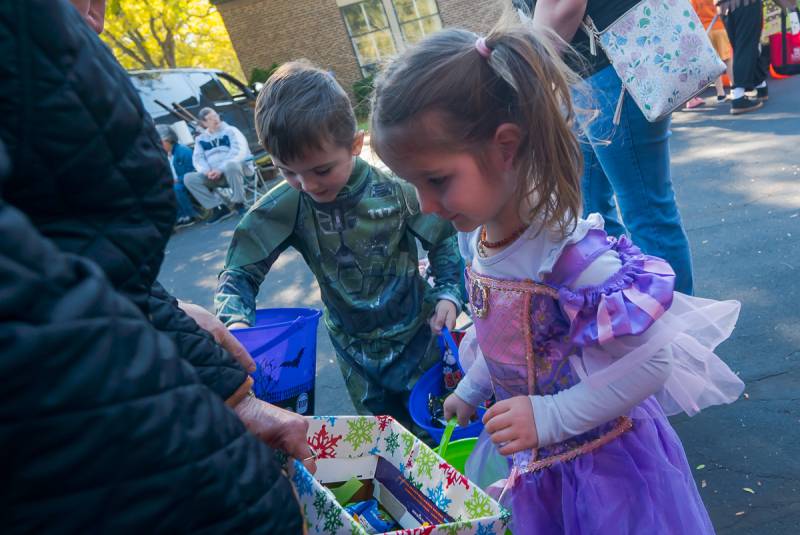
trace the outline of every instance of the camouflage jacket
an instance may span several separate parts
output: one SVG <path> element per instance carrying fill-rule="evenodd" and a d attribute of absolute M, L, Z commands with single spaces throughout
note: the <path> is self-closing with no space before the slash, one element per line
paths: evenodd
<path fill-rule="evenodd" d="M 283 251 L 290 246 L 299 251 L 318 281 L 325 308 L 325 323 L 332 337 L 357 361 L 368 359 L 391 360 L 391 356 L 400 354 L 414 335 L 431 314 L 436 301 L 444 298 L 455 302 L 459 311 L 464 302 L 463 263 L 458 250 L 455 230 L 450 223 L 433 216 L 421 214 L 413 187 L 385 174 L 357 157 L 351 178 L 336 199 L 329 203 L 317 203 L 283 181 L 260 200 L 238 225 L 228 251 L 225 267 L 220 275 L 215 300 L 217 314 L 226 325 L 237 321 L 253 324 L 257 292 L 269 269 Z M 435 282 L 433 288 L 419 275 L 417 239 L 427 251 Z"/>

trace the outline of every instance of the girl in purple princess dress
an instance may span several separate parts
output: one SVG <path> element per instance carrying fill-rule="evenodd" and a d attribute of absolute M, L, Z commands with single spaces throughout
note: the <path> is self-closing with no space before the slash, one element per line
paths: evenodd
<path fill-rule="evenodd" d="M 674 273 L 664 260 L 642 254 L 626 237 L 607 237 L 599 215 L 580 220 L 581 151 L 573 130 L 575 113 L 569 96 L 573 78 L 550 45 L 550 33 L 501 23 L 485 39 L 463 30 L 444 30 L 426 38 L 390 64 L 377 80 L 372 121 L 372 147 L 393 171 L 416 186 L 422 209 L 449 220 L 467 236 L 468 286 L 475 325 L 471 337 L 462 342 L 462 355 L 475 358 L 465 378 L 445 403 L 445 412 L 465 424 L 482 401 L 494 394 L 498 402 L 485 414 L 485 431 L 468 464 L 469 478 L 495 490 L 503 503 L 512 507 L 512 527 L 515 534 L 713 534 L 713 528 L 693 481 L 681 443 L 665 415 L 682 411 L 692 415 L 707 406 L 735 401 L 744 385 L 712 351 L 732 333 L 740 304 L 693 298 L 673 291 Z"/>

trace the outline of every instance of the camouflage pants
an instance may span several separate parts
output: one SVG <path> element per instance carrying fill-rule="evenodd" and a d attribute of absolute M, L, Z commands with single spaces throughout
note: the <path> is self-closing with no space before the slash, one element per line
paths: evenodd
<path fill-rule="evenodd" d="M 408 400 L 411 389 L 422 374 L 440 360 L 440 352 L 435 338 L 426 322 L 420 328 L 406 348 L 387 365 L 372 369 L 359 363 L 331 337 L 332 344 L 336 352 L 341 370 L 352 401 L 359 414 L 389 414 L 406 428 L 414 432 L 415 427 L 408 411 Z"/>

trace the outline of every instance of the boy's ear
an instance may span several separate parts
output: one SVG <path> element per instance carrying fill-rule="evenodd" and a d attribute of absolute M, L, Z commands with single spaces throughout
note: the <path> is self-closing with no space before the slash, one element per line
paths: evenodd
<path fill-rule="evenodd" d="M 351 154 L 354 156 L 359 156 L 362 150 L 364 142 L 365 134 L 364 130 L 358 130 L 355 135 L 352 147 Z"/>
<path fill-rule="evenodd" d="M 522 133 L 518 125 L 511 123 L 503 123 L 495 130 L 494 142 L 500 153 L 505 169 L 509 170 L 513 168 L 514 160 L 520 145 L 522 137 Z"/>

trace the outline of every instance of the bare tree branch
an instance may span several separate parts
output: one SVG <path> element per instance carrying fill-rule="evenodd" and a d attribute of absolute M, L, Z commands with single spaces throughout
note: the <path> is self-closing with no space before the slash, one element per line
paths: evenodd
<path fill-rule="evenodd" d="M 137 27 L 131 31 L 127 31 L 127 36 L 132 40 L 138 51 L 149 63 L 155 66 L 163 67 L 163 60 L 157 64 L 153 59 L 145 45 L 146 40 Z"/>
<path fill-rule="evenodd" d="M 113 43 L 121 52 L 140 64 L 143 69 L 148 69 L 155 68 L 155 66 L 144 58 L 140 56 L 133 50 L 129 48 L 118 38 L 110 32 L 107 31 L 103 34 L 110 39 Z"/>

